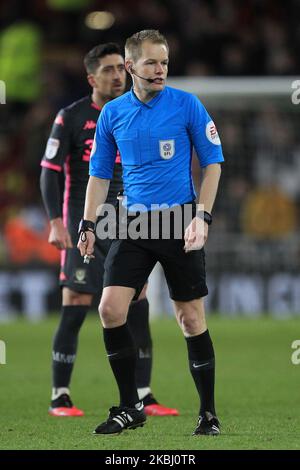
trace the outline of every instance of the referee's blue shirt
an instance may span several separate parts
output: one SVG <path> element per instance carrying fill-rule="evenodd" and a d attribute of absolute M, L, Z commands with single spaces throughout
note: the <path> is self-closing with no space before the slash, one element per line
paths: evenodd
<path fill-rule="evenodd" d="M 142 204 L 150 211 L 153 204 L 159 205 L 166 204 L 170 206 L 187 203 L 195 199 L 195 192 L 192 179 L 191 170 L 192 150 L 194 145 L 201 167 L 224 161 L 220 140 L 215 125 L 201 102 L 192 94 L 170 87 L 166 87 L 148 103 L 141 102 L 136 96 L 132 90 L 106 104 L 103 108 L 98 120 L 90 162 L 90 176 L 106 179 L 112 179 L 117 148 L 120 152 L 123 169 L 124 193 L 127 197 L 127 208 L 133 210 L 133 205 Z"/>

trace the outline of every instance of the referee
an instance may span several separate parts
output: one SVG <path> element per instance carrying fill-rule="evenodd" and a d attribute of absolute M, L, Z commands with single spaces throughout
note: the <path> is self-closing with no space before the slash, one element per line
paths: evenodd
<path fill-rule="evenodd" d="M 90 164 L 90 176 L 86 195 L 84 215 L 81 225 L 78 247 L 82 255 L 92 256 L 95 241 L 94 226 L 98 206 L 104 203 L 113 173 L 114 162 L 117 147 L 120 151 L 123 169 L 124 197 L 123 204 L 130 222 L 134 217 L 136 205 L 143 206 L 147 219 L 152 220 L 153 209 L 158 205 L 183 210 L 189 206 L 193 212 L 180 238 L 175 235 L 176 215 L 170 228 L 171 237 L 154 238 L 118 237 L 113 241 L 105 263 L 104 288 L 99 310 L 108 358 L 119 389 L 120 404 L 111 408 L 108 419 L 96 428 L 95 434 L 108 434 L 121 433 L 124 429 L 142 426 L 147 419 L 138 396 L 135 380 L 136 353 L 126 320 L 129 304 L 139 293 L 157 261 L 161 262 L 168 284 L 170 295 L 174 303 L 177 320 L 183 332 L 187 345 L 189 365 L 200 399 L 199 417 L 194 435 L 216 435 L 220 433 L 220 426 L 215 412 L 214 394 L 215 359 L 213 346 L 206 324 L 203 297 L 208 293 L 205 278 L 204 246 L 212 219 L 211 213 L 216 195 L 221 171 L 220 164 L 223 160 L 221 145 L 215 125 L 202 104 L 194 95 L 166 86 L 169 50 L 166 38 L 156 30 L 144 30 L 133 35 L 125 43 L 125 68 L 132 75 L 133 85 L 131 91 L 105 105 L 97 124 Z M 196 206 L 191 170 L 191 162 L 193 146 L 196 151 L 203 174 L 198 206 Z M 159 211 L 162 220 L 168 209 Z"/>
<path fill-rule="evenodd" d="M 97 120 L 105 103 L 124 94 L 126 80 L 126 72 L 121 48 L 115 43 L 98 44 L 85 55 L 84 62 L 88 81 L 92 89 L 91 95 L 84 97 L 61 110 L 55 119 L 42 161 L 41 188 L 44 204 L 50 220 L 51 229 L 48 241 L 62 251 L 61 261 L 60 284 L 62 288 L 62 305 L 60 321 L 53 340 L 52 357 L 52 393 L 49 414 L 56 417 L 79 417 L 85 413 L 73 404 L 70 394 L 70 387 L 73 368 L 76 358 L 80 331 L 95 294 L 101 293 L 103 282 L 104 262 L 110 246 L 110 239 L 96 240 L 94 248 L 95 259 L 89 264 L 85 264 L 76 247 L 78 236 L 78 225 L 84 209 L 85 194 L 89 176 L 89 162 Z M 178 411 L 158 403 L 152 394 L 150 386 L 152 366 L 152 342 L 149 324 L 149 306 L 144 289 L 138 300 L 129 306 L 128 322 L 135 340 L 138 355 L 136 367 L 136 375 L 139 397 L 143 400 L 146 414 L 158 416 L 178 415 Z M 106 201 L 111 204 L 116 204 L 117 195 L 123 188 L 120 154 L 116 150 L 113 176 Z M 65 188 L 63 205 L 60 196 L 60 185 L 62 177 Z"/>

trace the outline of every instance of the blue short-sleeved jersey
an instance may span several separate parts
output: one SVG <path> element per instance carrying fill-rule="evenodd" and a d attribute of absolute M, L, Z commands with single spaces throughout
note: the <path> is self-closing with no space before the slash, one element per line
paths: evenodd
<path fill-rule="evenodd" d="M 165 89 L 157 95 L 148 103 L 142 103 L 136 96 L 132 90 L 108 103 L 104 107 L 98 120 L 90 163 L 90 175 L 106 179 L 112 179 L 116 151 L 118 147 L 120 152 L 123 169 L 124 192 L 127 197 L 127 207 L 131 208 L 135 204 L 144 204 L 149 211 L 152 204 L 165 204 L 169 206 L 186 203 L 194 199 L 195 195 L 191 173 L 191 162 L 193 145 L 196 151 L 202 167 L 224 161 L 220 141 L 214 124 L 202 103 L 192 94 L 165 86 Z"/>

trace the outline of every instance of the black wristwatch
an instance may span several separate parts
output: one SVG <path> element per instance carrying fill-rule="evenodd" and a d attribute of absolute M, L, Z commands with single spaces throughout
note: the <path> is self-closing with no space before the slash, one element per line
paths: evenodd
<path fill-rule="evenodd" d="M 212 216 L 209 212 L 205 211 L 200 211 L 200 210 L 196 212 L 196 216 L 201 219 L 205 221 L 208 225 L 211 225 L 212 221 Z"/>
<path fill-rule="evenodd" d="M 96 224 L 93 222 L 88 220 L 82 219 L 81 220 L 79 224 L 78 232 L 79 234 L 82 233 L 89 231 L 95 233 L 96 228 Z"/>

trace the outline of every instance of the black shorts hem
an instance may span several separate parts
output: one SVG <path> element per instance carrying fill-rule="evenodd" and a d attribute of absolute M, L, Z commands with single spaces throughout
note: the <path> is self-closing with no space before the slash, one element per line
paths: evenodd
<path fill-rule="evenodd" d="M 121 281 L 121 282 L 108 283 L 104 283 L 103 288 L 103 289 L 107 287 L 117 287 L 115 286 L 131 288 L 135 290 L 135 294 L 132 300 L 135 301 L 137 300 L 141 293 L 145 284 L 144 284 L 141 286 L 128 285 L 128 282 L 126 285 L 125 283 Z"/>
<path fill-rule="evenodd" d="M 88 286 L 84 286 L 77 284 L 72 283 L 67 281 L 60 281 L 59 285 L 60 285 L 61 288 L 66 287 L 76 292 L 84 294 L 88 294 L 93 295 L 98 294 L 98 293 L 101 289 L 101 287 L 98 288 L 100 289 L 93 289 Z"/>
<path fill-rule="evenodd" d="M 177 295 L 175 294 L 170 296 L 170 298 L 174 301 L 188 302 L 194 300 L 201 298 L 202 298 L 208 295 L 208 290 L 206 289 L 207 290 L 197 291 L 196 291 L 192 293 L 189 295 L 184 294 L 182 295 Z"/>

